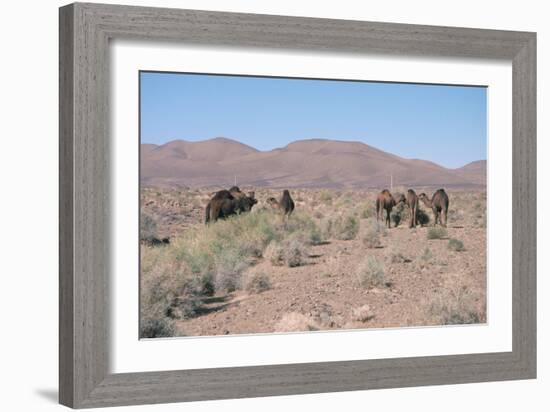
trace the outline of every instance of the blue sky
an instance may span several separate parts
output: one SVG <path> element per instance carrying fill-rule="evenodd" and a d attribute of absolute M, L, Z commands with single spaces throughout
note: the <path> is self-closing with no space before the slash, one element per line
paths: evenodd
<path fill-rule="evenodd" d="M 447 167 L 459 167 L 475 160 L 486 159 L 486 88 L 475 87 L 294 79 L 141 72 L 141 142 L 160 144 L 177 139 L 196 141 L 222 136 L 236 140 L 261 150 L 268 150 L 284 146 L 292 141 L 311 138 L 321 138 L 350 141 L 360 141 L 380 149 L 403 157 L 430 160 Z"/>

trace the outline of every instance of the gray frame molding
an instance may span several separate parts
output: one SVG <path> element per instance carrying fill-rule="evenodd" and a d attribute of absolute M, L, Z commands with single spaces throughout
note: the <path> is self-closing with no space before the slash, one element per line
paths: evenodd
<path fill-rule="evenodd" d="M 532 33 L 293 17 L 76 3 L 60 8 L 60 346 L 60 403 L 77 408 L 281 395 L 536 378 L 536 151 L 536 34 Z M 202 45 L 215 44 L 302 50 L 324 50 L 359 53 L 409 54 L 440 56 L 494 58 L 510 60 L 513 65 L 513 347 L 512 352 L 390 359 L 120 374 L 109 374 L 107 309 L 108 305 L 108 184 L 109 169 L 108 118 L 109 40 L 115 38 L 177 41 Z"/>

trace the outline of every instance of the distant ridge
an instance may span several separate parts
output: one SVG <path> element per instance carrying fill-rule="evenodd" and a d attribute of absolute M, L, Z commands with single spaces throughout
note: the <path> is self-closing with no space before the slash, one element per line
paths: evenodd
<path fill-rule="evenodd" d="M 486 185 L 486 161 L 482 160 L 470 163 L 458 169 L 449 169 L 429 161 L 417 159 L 407 159 L 385 152 L 361 142 L 351 142 L 322 139 L 297 140 L 283 147 L 267 151 L 262 151 L 228 138 L 219 137 L 195 142 L 175 140 L 162 145 L 141 144 L 141 183 L 146 186 L 226 187 L 232 185 L 236 176 L 238 184 L 261 187 L 314 188 L 381 188 L 390 186 L 391 175 L 395 186 L 426 187 L 441 186 L 451 188 L 484 189 Z"/>

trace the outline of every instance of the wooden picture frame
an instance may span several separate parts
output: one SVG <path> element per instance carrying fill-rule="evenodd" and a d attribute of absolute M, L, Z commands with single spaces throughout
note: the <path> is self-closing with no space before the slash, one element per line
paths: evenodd
<path fill-rule="evenodd" d="M 77 3 L 60 8 L 60 280 L 59 391 L 61 404 L 76 408 L 298 394 L 536 378 L 536 33 L 292 17 Z M 109 116 L 109 40 L 117 38 L 183 42 L 200 45 L 232 45 L 280 49 L 319 50 L 353 53 L 405 54 L 467 58 L 493 58 L 511 61 L 513 69 L 513 338 L 511 352 L 386 359 L 136 373 L 110 374 L 107 313 L 109 302 L 108 266 Z"/>

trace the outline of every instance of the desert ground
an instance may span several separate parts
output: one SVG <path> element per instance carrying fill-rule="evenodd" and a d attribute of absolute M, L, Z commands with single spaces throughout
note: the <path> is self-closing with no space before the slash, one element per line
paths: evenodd
<path fill-rule="evenodd" d="M 486 321 L 486 197 L 484 192 L 448 191 L 450 202 L 447 228 L 433 227 L 433 212 L 420 203 L 419 220 L 424 224 L 412 229 L 408 228 L 409 210 L 404 204 L 393 209 L 390 230 L 375 219 L 375 191 L 311 189 L 290 190 L 296 205 L 295 211 L 287 221 L 265 202 L 270 196 L 279 197 L 282 190 L 243 187 L 243 191 L 254 190 L 258 202 L 252 211 L 204 225 L 204 209 L 214 189 L 173 189 L 149 187 L 141 190 L 141 337 L 193 336 L 347 329 L 482 323 Z M 164 238 L 169 238 L 169 243 L 156 242 Z M 406 192 L 405 187 L 392 192 Z"/>

